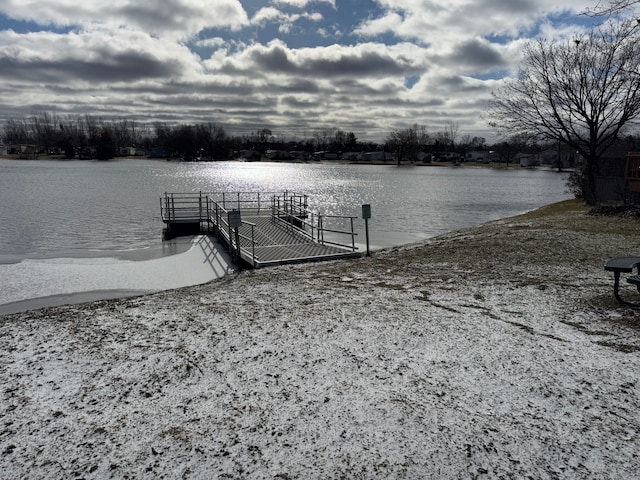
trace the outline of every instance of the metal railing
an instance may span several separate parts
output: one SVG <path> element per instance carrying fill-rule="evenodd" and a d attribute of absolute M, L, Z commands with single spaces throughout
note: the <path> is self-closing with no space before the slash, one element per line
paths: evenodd
<path fill-rule="evenodd" d="M 200 219 L 200 221 L 206 221 L 206 196 L 201 191 L 197 194 L 191 193 L 169 193 L 165 192 L 164 197 L 160 197 L 161 217 L 165 223 Z"/>
<path fill-rule="evenodd" d="M 310 211 L 308 207 L 308 196 L 285 192 L 283 196 L 273 197 L 272 218 L 276 221 L 295 229 L 312 240 L 323 245 L 332 245 L 356 251 L 355 238 L 357 234 L 354 227 L 354 220 L 358 217 L 337 215 L 324 215 Z M 325 226 L 325 220 L 331 221 L 331 225 Z M 325 238 L 325 233 L 329 234 Z"/>
<path fill-rule="evenodd" d="M 324 245 L 326 244 L 348 248 L 355 252 L 357 248 L 355 244 L 355 238 L 356 234 L 354 228 L 354 220 L 358 217 L 348 216 L 326 215 L 318 215 L 318 233 L 319 237 L 317 241 Z M 351 244 L 349 245 L 342 242 L 333 241 L 329 238 L 325 238 L 325 232 L 327 232 L 333 236 L 343 238 L 347 237 L 351 239 Z M 330 228 L 325 227 L 324 223 L 327 219 L 333 223 Z"/>
<path fill-rule="evenodd" d="M 209 202 L 213 201 L 229 211 L 233 209 L 254 211 L 258 213 L 270 211 L 275 197 L 283 196 L 283 192 L 205 192 L 201 191 L 196 193 L 171 193 L 165 192 L 164 196 L 160 198 L 161 215 L 164 222 L 200 218 L 205 222 L 207 214 L 206 209 Z M 295 197 L 297 205 L 306 208 L 307 196 L 284 192 L 284 196 L 291 202 Z"/>
<path fill-rule="evenodd" d="M 207 232 L 216 234 L 217 238 L 225 243 L 234 257 L 243 256 L 255 267 L 258 260 L 256 256 L 256 224 L 242 220 L 238 229 L 232 229 L 229 223 L 229 211 L 238 210 L 258 215 L 270 214 L 273 221 L 319 244 L 335 246 L 356 252 L 354 220 L 358 217 L 334 215 L 323 215 L 310 211 L 308 205 L 308 196 L 290 192 L 212 192 L 200 192 L 194 193 L 166 193 L 160 198 L 161 216 L 164 222 L 169 224 L 185 222 L 207 224 Z"/>
<path fill-rule="evenodd" d="M 228 210 L 236 209 L 241 210 L 251 210 L 260 213 L 264 211 L 270 211 L 274 197 L 282 195 L 282 192 L 235 192 L 231 193 L 227 192 L 214 193 L 206 193 L 209 199 L 219 204 L 224 208 Z M 283 194 L 287 195 L 287 191 Z"/>
<path fill-rule="evenodd" d="M 233 229 L 229 222 L 229 210 L 222 204 L 207 197 L 207 205 L 209 230 L 214 232 L 219 241 L 226 243 L 227 247 L 233 258 L 237 261 L 241 259 L 243 250 L 253 268 L 257 264 L 255 232 L 256 224 L 241 219 L 240 228 Z M 248 235 L 240 231 L 241 226 L 249 227 L 241 230 L 249 230 L 250 234 Z M 250 248 L 245 247 L 248 244 Z"/>
<path fill-rule="evenodd" d="M 309 214 L 308 200 L 308 196 L 285 191 L 284 193 L 273 195 L 271 204 L 275 215 L 293 216 L 303 218 Z"/>

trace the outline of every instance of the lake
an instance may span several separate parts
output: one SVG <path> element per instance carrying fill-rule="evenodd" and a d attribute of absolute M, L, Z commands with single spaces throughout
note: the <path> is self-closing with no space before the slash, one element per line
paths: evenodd
<path fill-rule="evenodd" d="M 361 204 L 372 204 L 372 219 L 369 226 L 372 248 L 388 247 L 421 240 L 454 230 L 517 214 L 570 197 L 566 190 L 564 174 L 545 170 L 431 166 L 427 167 L 330 164 L 247 163 L 241 162 L 185 163 L 150 160 L 82 161 L 38 161 L 0 160 L 0 269 L 1 313 L 36 306 L 154 291 L 203 282 L 229 269 L 223 251 L 216 255 L 216 266 L 202 264 L 202 252 L 213 247 L 201 239 L 178 239 L 163 243 L 159 198 L 165 192 L 278 192 L 287 190 L 309 195 L 311 207 L 321 213 L 361 216 Z M 364 243 L 363 223 L 357 222 L 360 246 Z"/>

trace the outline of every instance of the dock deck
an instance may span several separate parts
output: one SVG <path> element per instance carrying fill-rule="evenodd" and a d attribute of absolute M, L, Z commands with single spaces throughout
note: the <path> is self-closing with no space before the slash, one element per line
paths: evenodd
<path fill-rule="evenodd" d="M 355 247 L 354 217 L 321 215 L 308 210 L 307 196 L 287 192 L 272 194 L 244 193 L 199 193 L 194 194 L 166 193 L 161 200 L 161 213 L 169 235 L 176 236 L 183 234 L 204 233 L 215 234 L 220 242 L 226 246 L 234 259 L 255 268 L 284 264 L 358 257 L 362 254 Z"/>

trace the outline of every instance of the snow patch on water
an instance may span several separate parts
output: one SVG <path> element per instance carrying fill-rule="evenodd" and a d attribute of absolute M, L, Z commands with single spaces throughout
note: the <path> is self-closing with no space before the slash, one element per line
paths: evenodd
<path fill-rule="evenodd" d="M 104 298 L 105 291 L 113 291 L 115 297 L 121 296 L 114 292 L 153 292 L 204 283 L 220 277 L 233 270 L 230 259 L 222 246 L 207 236 L 196 236 L 192 241 L 191 246 L 186 252 L 151 260 L 133 261 L 110 257 L 100 258 L 76 258 L 26 259 L 18 263 L 0 265 L 0 290 L 2 294 L 0 301 L 0 313 L 6 313 L 27 310 L 31 304 L 25 300 L 40 299 L 37 303 L 39 307 L 58 304 L 54 301 L 43 304 L 43 298 L 90 292 L 96 292 L 95 298 L 87 294 L 81 298 L 88 300 Z"/>

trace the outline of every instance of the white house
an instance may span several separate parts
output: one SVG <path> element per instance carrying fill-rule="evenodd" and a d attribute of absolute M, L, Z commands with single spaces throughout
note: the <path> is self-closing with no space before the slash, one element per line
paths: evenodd
<path fill-rule="evenodd" d="M 522 153 L 516 155 L 516 159 L 519 163 L 521 167 L 534 167 L 540 165 L 540 159 L 538 154 L 528 154 Z"/>
<path fill-rule="evenodd" d="M 393 154 L 382 151 L 375 151 L 373 152 L 366 152 L 361 154 L 361 159 L 367 161 L 377 161 L 392 160 L 393 158 Z"/>
<path fill-rule="evenodd" d="M 119 155 L 122 156 L 135 156 L 136 154 L 136 148 L 134 147 L 120 147 L 119 150 Z"/>
<path fill-rule="evenodd" d="M 486 151 L 472 150 L 474 151 L 469 151 L 465 153 L 465 162 L 490 163 L 490 151 Z"/>

